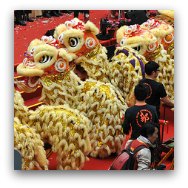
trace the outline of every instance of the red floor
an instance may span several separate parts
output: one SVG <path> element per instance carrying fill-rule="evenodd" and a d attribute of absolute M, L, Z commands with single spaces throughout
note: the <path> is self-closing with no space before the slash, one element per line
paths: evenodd
<path fill-rule="evenodd" d="M 24 57 L 23 56 L 24 53 L 27 49 L 28 45 L 30 41 L 36 38 L 39 38 L 46 33 L 46 31 L 54 28 L 61 23 L 62 23 L 67 20 L 71 20 L 73 18 L 73 14 L 67 15 L 69 14 L 64 15 L 60 17 L 44 18 L 37 18 L 36 21 L 30 23 L 29 21 L 26 26 L 16 26 L 14 29 L 14 69 L 20 63 L 21 63 Z M 114 156 L 103 160 L 99 159 L 90 158 L 90 161 L 86 162 L 85 166 L 84 166 L 83 170 L 107 170 L 111 164 L 115 157 Z M 168 125 L 164 127 L 164 141 L 174 137 L 174 117 L 173 112 L 168 109 L 166 109 L 166 120 L 170 121 L 169 122 Z M 41 92 L 41 88 L 39 88 L 36 92 L 32 94 L 27 95 L 29 94 L 23 93 L 22 96 L 24 97 L 25 103 L 26 105 L 30 106 L 37 103 Z M 102 17 L 106 17 L 109 13 L 109 11 L 108 10 L 104 10 L 96 11 L 92 10 L 94 11 L 90 11 L 90 20 L 96 24 L 99 28 L 99 22 Z M 56 162 L 55 155 L 56 157 L 55 153 L 51 154 L 49 158 L 48 158 L 50 163 L 49 165 L 49 169 L 54 170 L 56 169 Z M 167 169 L 169 169 L 170 163 L 170 161 L 167 161 Z M 83 15 L 82 14 L 78 17 L 83 20 Z M 161 109 L 161 114 L 163 114 L 163 109 Z M 114 43 L 114 38 L 113 41 Z M 108 44 L 107 42 L 106 45 Z M 163 120 L 163 115 L 162 118 Z"/>

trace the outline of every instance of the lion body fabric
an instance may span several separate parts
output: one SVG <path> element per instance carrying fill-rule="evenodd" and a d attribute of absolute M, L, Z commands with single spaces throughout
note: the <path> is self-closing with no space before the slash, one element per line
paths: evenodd
<path fill-rule="evenodd" d="M 46 81 L 50 78 L 42 78 L 43 90 L 41 100 L 51 105 L 57 105 L 68 104 L 72 108 L 76 109 L 90 120 L 93 126 L 91 133 L 91 140 L 92 150 L 90 155 L 94 157 L 99 157 L 103 158 L 108 156 L 112 153 L 119 152 L 123 141 L 123 134 L 121 125 L 122 123 L 122 118 L 127 107 L 124 104 L 123 99 L 118 91 L 110 84 L 103 83 L 95 80 L 89 79 L 85 81 L 81 81 L 77 75 L 71 70 L 65 77 L 57 79 L 52 82 Z"/>
<path fill-rule="evenodd" d="M 78 111 L 71 109 L 65 105 L 53 106 L 49 106 L 43 105 L 39 107 L 34 111 L 28 110 L 24 105 L 23 100 L 19 92 L 15 92 L 15 117 L 28 122 L 26 127 L 15 125 L 15 146 L 22 154 L 23 159 L 27 161 L 27 153 L 30 152 L 30 158 L 31 162 L 35 162 L 33 157 L 35 140 L 37 140 L 38 146 L 43 147 L 42 143 L 46 142 L 52 145 L 52 151 L 57 153 L 58 166 L 57 168 L 62 170 L 65 169 L 73 169 L 77 170 L 82 168 L 84 165 L 88 154 L 91 150 L 91 144 L 88 133 L 91 129 L 91 125 L 89 120 L 85 116 L 81 115 Z M 31 147 L 24 147 L 27 143 L 33 146 Z M 35 137 L 30 134 L 35 132 L 36 136 Z M 37 139 L 31 140 L 30 136 Z M 32 148 L 30 149 L 27 151 L 28 148 Z M 22 112 L 24 108 L 24 113 Z M 25 162 L 23 165 L 25 166 Z M 33 130 L 33 132 L 30 131 Z"/>

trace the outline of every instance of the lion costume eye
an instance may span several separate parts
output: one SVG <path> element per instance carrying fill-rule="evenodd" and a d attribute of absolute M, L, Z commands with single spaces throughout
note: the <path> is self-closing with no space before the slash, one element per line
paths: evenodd
<path fill-rule="evenodd" d="M 150 19 L 149 21 L 148 19 L 148 24 L 151 25 L 153 25 L 155 23 L 154 19 Z"/>
<path fill-rule="evenodd" d="M 124 46 L 126 43 L 126 38 L 125 37 L 121 39 L 123 40 L 120 41 L 120 46 Z"/>
<path fill-rule="evenodd" d="M 77 46 L 79 41 L 77 37 L 73 37 L 69 38 L 69 45 L 72 47 L 76 47 Z"/>
<path fill-rule="evenodd" d="M 30 51 L 30 53 L 32 56 L 35 50 L 35 48 L 32 48 Z"/>
<path fill-rule="evenodd" d="M 78 23 L 77 21 L 73 19 L 73 20 L 70 21 L 73 27 L 74 26 Z"/>
<path fill-rule="evenodd" d="M 132 48 L 136 50 L 136 51 L 140 51 L 141 47 L 139 46 L 134 47 Z"/>
<path fill-rule="evenodd" d="M 51 61 L 52 57 L 47 55 L 43 55 L 45 56 L 42 56 L 39 62 L 40 63 L 42 64 L 47 63 Z"/>
<path fill-rule="evenodd" d="M 86 38 L 86 40 L 85 44 L 87 48 L 93 48 L 96 44 L 95 40 L 91 37 L 87 37 L 89 38 Z"/>
<path fill-rule="evenodd" d="M 59 35 L 58 39 L 61 44 L 63 44 L 63 35 L 64 37 L 63 33 Z"/>
<path fill-rule="evenodd" d="M 135 32 L 137 29 L 137 25 L 135 24 L 136 25 L 132 25 L 130 26 L 132 31 Z"/>
<path fill-rule="evenodd" d="M 48 41 L 48 37 L 46 36 L 42 36 L 41 39 L 42 41 L 47 42 Z"/>
<path fill-rule="evenodd" d="M 149 28 L 149 23 L 148 22 L 144 22 L 142 25 L 147 28 L 148 26 Z"/>

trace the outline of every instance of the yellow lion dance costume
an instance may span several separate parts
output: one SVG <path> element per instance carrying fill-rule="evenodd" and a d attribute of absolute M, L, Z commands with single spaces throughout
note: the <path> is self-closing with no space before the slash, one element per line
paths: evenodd
<path fill-rule="evenodd" d="M 109 70 L 112 72 L 108 74 L 111 75 L 111 80 L 123 91 L 124 98 L 125 97 L 127 97 L 127 100 L 130 101 L 133 95 L 133 91 L 135 86 L 138 82 L 141 79 L 145 76 L 145 72 L 144 68 L 147 61 L 146 61 L 145 57 L 139 54 L 135 49 L 137 49 L 137 45 L 148 44 L 151 42 L 155 42 L 156 38 L 149 32 L 145 30 L 142 30 L 139 25 L 134 25 L 130 26 L 123 26 L 119 29 L 117 30 L 116 37 L 119 47 L 116 48 L 114 55 L 112 59 L 112 62 L 110 62 L 110 66 Z M 132 104 L 130 105 L 133 105 L 133 101 Z"/>
<path fill-rule="evenodd" d="M 150 30 L 155 36 L 157 39 L 157 41 L 146 46 L 143 46 L 142 50 L 139 52 L 145 56 L 147 60 L 153 60 L 158 63 L 160 67 L 160 71 L 158 77 L 158 81 L 159 81 L 164 84 L 168 96 L 173 100 L 174 100 L 174 29 L 171 25 L 167 23 L 162 20 L 156 19 L 149 19 L 149 20 L 141 25 L 142 28 Z"/>
<path fill-rule="evenodd" d="M 58 105 L 67 104 L 72 109 L 76 109 L 90 120 L 92 124 L 92 130 L 90 134 L 90 138 L 92 147 L 91 156 L 96 157 L 98 156 L 102 158 L 108 156 L 112 153 L 119 152 L 123 141 L 124 137 L 121 125 L 123 116 L 127 107 L 119 92 L 109 83 L 103 83 L 95 80 L 89 79 L 85 81 L 81 81 L 79 77 L 72 71 L 76 65 L 71 61 L 76 58 L 74 53 L 67 53 L 67 51 L 59 46 L 53 39 L 43 37 L 43 41 L 37 39 L 32 41 L 29 46 L 24 61 L 17 68 L 18 74 L 29 78 L 25 80 L 25 83 L 20 83 L 20 88 L 29 90 L 33 91 L 38 86 L 39 82 L 43 87 L 41 100 L 50 105 Z M 72 38 L 67 39 L 72 45 Z"/>
<path fill-rule="evenodd" d="M 173 43 L 173 32 L 174 30 L 172 26 L 161 20 L 155 19 L 150 19 L 146 22 L 145 22 L 141 25 L 124 26 L 120 28 L 117 32 L 117 42 L 122 46 L 134 48 L 140 55 L 145 57 L 147 61 L 148 61 L 152 60 L 158 63 L 160 67 L 160 72 L 158 77 L 158 81 L 162 82 L 164 85 L 166 89 L 168 95 L 172 100 L 174 97 L 174 61 L 171 57 L 173 57 Z M 169 55 L 165 49 L 170 48 L 171 48 L 172 46 L 172 50 L 171 50 Z M 164 41 L 169 42 L 170 46 L 164 45 L 163 45 Z"/>
<path fill-rule="evenodd" d="M 31 169 L 34 165 L 37 167 L 44 167 L 41 169 L 48 169 L 45 151 L 43 147 L 43 143 L 42 140 L 52 145 L 52 151 L 57 153 L 57 168 L 61 170 L 77 170 L 81 169 L 84 165 L 86 160 L 88 159 L 87 156 L 91 150 L 91 145 L 88 132 L 91 130 L 91 125 L 89 120 L 75 110 L 73 110 L 66 106 L 47 106 L 43 105 L 39 107 L 34 111 L 29 110 L 24 104 L 23 98 L 22 98 L 20 93 L 16 90 L 14 97 L 14 109 L 15 113 L 14 134 L 15 147 L 20 151 L 23 157 L 24 161 L 23 165 L 23 169 Z"/>
<path fill-rule="evenodd" d="M 22 170 L 30 170 L 37 169 L 44 170 L 48 170 L 48 161 L 46 158 L 46 153 L 43 147 L 44 144 L 43 143 L 39 134 L 36 133 L 35 129 L 32 128 L 27 125 L 22 125 L 18 118 L 14 118 L 14 147 L 19 151 L 20 151 L 22 158 Z"/>

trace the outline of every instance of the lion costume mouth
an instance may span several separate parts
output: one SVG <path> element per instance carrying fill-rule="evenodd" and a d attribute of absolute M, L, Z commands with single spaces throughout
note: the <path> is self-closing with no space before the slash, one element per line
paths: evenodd
<path fill-rule="evenodd" d="M 36 76 L 32 77 L 23 77 L 23 79 L 21 80 L 15 80 L 15 83 L 20 91 L 23 91 L 27 93 L 33 93 L 35 90 L 36 92 L 36 90 L 40 84 L 40 77 Z"/>
<path fill-rule="evenodd" d="M 89 77 L 86 71 L 80 64 L 76 64 L 75 68 L 74 69 L 74 73 L 83 81 L 84 81 L 89 78 Z"/>

